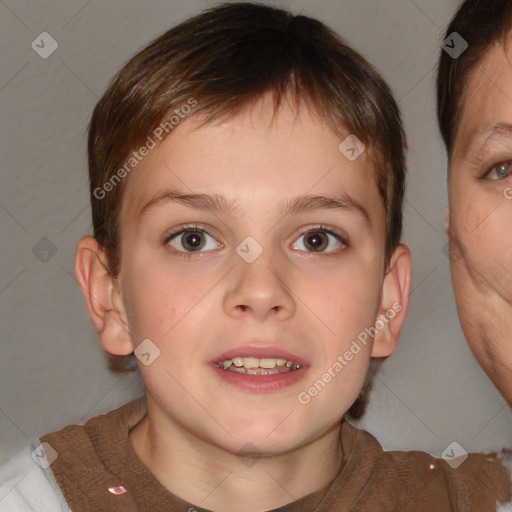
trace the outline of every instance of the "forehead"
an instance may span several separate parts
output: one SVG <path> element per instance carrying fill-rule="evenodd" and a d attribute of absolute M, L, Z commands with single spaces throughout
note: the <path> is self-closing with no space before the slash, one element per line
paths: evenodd
<path fill-rule="evenodd" d="M 501 39 L 492 45 L 475 67 L 468 81 L 467 89 L 461 114 L 458 131 L 454 147 L 454 156 L 465 157 L 482 147 L 490 137 L 505 135 L 509 130 L 504 127 L 512 126 L 512 40 L 509 34 L 504 45 Z"/>
<path fill-rule="evenodd" d="M 349 161 L 340 151 L 338 147 L 342 139 L 332 133 L 316 115 L 308 109 L 301 107 L 299 111 L 285 103 L 274 116 L 271 98 L 267 98 L 232 118 L 200 127 L 198 119 L 183 119 L 167 138 L 140 163 L 127 182 L 123 200 L 122 215 L 125 219 L 144 208 L 145 204 L 166 189 L 178 189 L 183 193 L 217 193 L 236 201 L 236 215 L 263 216 L 277 207 L 280 202 L 296 195 L 336 192 L 347 194 L 357 202 L 368 202 L 368 208 L 382 217 L 383 204 L 375 182 L 375 170 L 366 152 L 354 161 Z"/>

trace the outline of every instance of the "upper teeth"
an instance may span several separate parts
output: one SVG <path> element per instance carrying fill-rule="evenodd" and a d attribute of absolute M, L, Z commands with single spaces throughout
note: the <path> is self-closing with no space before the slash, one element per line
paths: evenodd
<path fill-rule="evenodd" d="M 281 358 L 261 358 L 261 359 L 250 357 L 234 357 L 236 358 L 226 360 L 222 362 L 222 366 L 226 369 L 230 367 L 233 363 L 236 367 L 254 368 L 258 368 L 258 367 L 270 369 L 275 368 L 275 366 L 282 366 L 286 365 L 289 369 L 295 362 Z"/>

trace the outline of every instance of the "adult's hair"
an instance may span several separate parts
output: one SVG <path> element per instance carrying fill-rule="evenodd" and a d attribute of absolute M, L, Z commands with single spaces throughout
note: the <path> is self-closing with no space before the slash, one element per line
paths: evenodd
<path fill-rule="evenodd" d="M 168 135 L 180 118 L 197 118 L 201 125 L 231 118 L 252 105 L 268 93 L 272 94 L 275 115 L 285 100 L 291 99 L 296 108 L 306 104 L 342 140 L 351 133 L 364 143 L 371 163 L 369 185 L 373 179 L 382 198 L 386 213 L 384 257 L 387 265 L 394 248 L 400 243 L 402 227 L 402 206 L 405 183 L 405 139 L 399 109 L 388 86 L 374 68 L 335 33 L 319 21 L 277 8 L 255 3 L 241 2 L 221 4 L 181 23 L 160 36 L 132 58 L 117 74 L 94 110 L 89 129 L 88 149 L 90 188 L 94 236 L 107 255 L 110 273 L 116 277 L 121 266 L 119 216 L 124 187 L 131 171 L 135 172 L 141 154 Z"/>
<path fill-rule="evenodd" d="M 437 81 L 437 111 L 439 127 L 450 158 L 460 122 L 462 110 L 464 106 L 470 80 L 489 49 L 498 42 L 506 42 L 507 34 L 512 27 L 512 0 L 465 0 L 453 17 L 446 31 L 445 39 L 449 38 L 454 32 L 461 36 L 468 44 L 467 48 L 458 58 L 453 58 L 442 49 L 438 68 Z"/>

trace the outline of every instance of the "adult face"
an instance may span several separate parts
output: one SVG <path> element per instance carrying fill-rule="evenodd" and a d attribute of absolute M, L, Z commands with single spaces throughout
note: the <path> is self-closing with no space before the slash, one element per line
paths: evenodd
<path fill-rule="evenodd" d="M 512 228 L 512 111 L 512 46 L 507 38 L 507 46 L 500 42 L 491 47 L 471 74 L 451 157 L 448 180 L 450 213 L 449 226 L 452 277 L 459 316 L 463 330 L 470 347 L 480 364 L 508 402 L 512 407 Z"/>

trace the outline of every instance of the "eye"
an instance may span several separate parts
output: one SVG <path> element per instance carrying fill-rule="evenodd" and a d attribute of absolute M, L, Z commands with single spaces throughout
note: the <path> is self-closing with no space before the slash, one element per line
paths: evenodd
<path fill-rule="evenodd" d="M 196 225 L 189 225 L 167 236 L 165 240 L 164 245 L 168 244 L 186 257 L 209 250 L 223 247 L 219 242 L 202 228 Z M 297 241 L 292 248 L 302 251 L 317 253 L 333 253 L 324 249 L 337 243 L 342 249 L 347 246 L 346 238 L 342 235 L 324 226 L 320 225 L 302 233 L 299 238 L 304 237 L 304 241 L 298 244 L 302 247 L 296 247 Z"/>
<path fill-rule="evenodd" d="M 512 160 L 498 164 L 494 166 L 485 174 L 484 178 L 494 180 L 502 180 L 508 178 L 512 173 Z"/>
<path fill-rule="evenodd" d="M 342 249 L 347 246 L 347 242 L 344 236 L 334 231 L 323 226 L 317 226 L 319 227 L 311 228 L 300 235 L 299 239 L 304 237 L 304 240 L 298 243 L 307 250 L 305 251 L 316 253 L 331 253 L 335 251 L 325 251 L 326 247 L 338 243 Z M 297 249 L 296 242 L 292 248 Z M 303 250 L 300 247 L 299 250 Z"/>
<path fill-rule="evenodd" d="M 213 237 L 204 230 L 196 226 L 191 226 L 173 233 L 166 238 L 165 244 L 169 244 L 179 252 L 189 253 L 206 252 L 201 249 L 210 250 L 222 247 Z"/>

